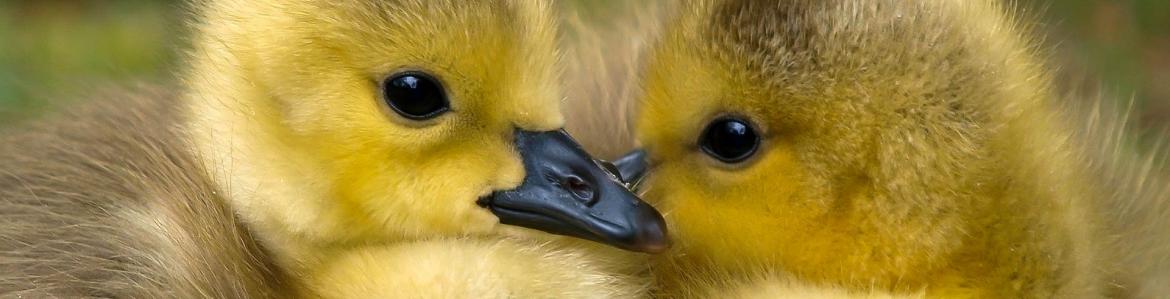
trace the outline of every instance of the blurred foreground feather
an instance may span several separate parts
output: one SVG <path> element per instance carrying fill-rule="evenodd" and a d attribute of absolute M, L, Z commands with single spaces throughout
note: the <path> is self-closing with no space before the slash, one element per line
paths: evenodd
<path fill-rule="evenodd" d="M 565 85 L 568 98 L 564 108 L 568 130 L 592 153 L 604 159 L 611 159 L 633 147 L 635 143 L 631 122 L 638 90 L 640 65 L 648 46 L 652 45 L 666 17 L 670 12 L 670 8 L 654 1 L 613 2 L 600 11 L 594 6 L 592 10 L 585 2 L 563 2 L 562 39 L 565 67 Z"/>

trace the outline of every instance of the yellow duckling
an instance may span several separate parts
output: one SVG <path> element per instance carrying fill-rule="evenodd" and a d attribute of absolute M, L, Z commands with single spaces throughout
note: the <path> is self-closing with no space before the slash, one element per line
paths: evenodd
<path fill-rule="evenodd" d="M 618 163 L 627 178 L 643 170 L 642 155 L 647 155 L 653 170 L 643 184 L 646 198 L 665 214 L 677 246 L 653 264 L 659 292 L 666 297 L 708 297 L 799 298 L 804 297 L 1076 298 L 1165 296 L 1168 276 L 1167 200 L 1170 196 L 1162 166 L 1122 159 L 1119 143 L 1098 137 L 1117 137 L 1114 124 L 1086 120 L 1052 91 L 1050 72 L 1044 68 L 1027 33 L 998 1 L 913 1 L 685 0 L 649 58 L 636 132 L 644 148 Z"/>
<path fill-rule="evenodd" d="M 592 240 L 631 250 L 654 252 L 666 249 L 662 216 L 630 192 L 609 164 L 593 160 L 563 131 L 553 17 L 547 4 L 531 1 L 215 0 L 197 4 L 194 43 L 179 93 L 146 90 L 112 96 L 4 136 L 0 157 L 5 166 L 0 182 L 0 297 L 82 296 L 147 298 L 364 297 L 625 297 L 638 295 L 644 286 L 600 248 L 546 237 L 522 227 Z"/>

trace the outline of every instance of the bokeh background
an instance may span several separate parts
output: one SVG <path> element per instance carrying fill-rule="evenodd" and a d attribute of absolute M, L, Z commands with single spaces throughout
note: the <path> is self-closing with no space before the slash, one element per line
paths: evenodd
<path fill-rule="evenodd" d="M 182 0 L 0 0 L 0 125 L 41 113 L 48 103 L 70 98 L 83 99 L 86 93 L 105 86 L 138 82 L 167 82 L 176 64 L 177 51 L 184 45 Z M 1082 91 L 1103 92 L 1117 99 L 1134 101 L 1134 117 L 1139 128 L 1159 130 L 1170 125 L 1170 0 L 1016 0 L 1020 10 L 1039 19 L 1038 28 L 1053 51 L 1052 61 L 1060 67 L 1062 80 Z M 564 0 L 569 1 L 587 1 L 590 9 L 604 9 L 606 0 Z"/>

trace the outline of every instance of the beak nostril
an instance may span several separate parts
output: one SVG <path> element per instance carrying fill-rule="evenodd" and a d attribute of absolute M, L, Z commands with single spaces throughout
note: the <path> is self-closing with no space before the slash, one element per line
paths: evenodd
<path fill-rule="evenodd" d="M 576 198 L 587 205 L 593 205 L 595 201 L 594 190 L 590 184 L 577 176 L 569 176 L 564 180 L 564 185 L 573 195 Z"/>

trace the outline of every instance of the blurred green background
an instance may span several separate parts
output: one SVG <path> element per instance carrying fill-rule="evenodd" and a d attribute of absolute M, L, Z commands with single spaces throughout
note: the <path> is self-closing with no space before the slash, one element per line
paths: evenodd
<path fill-rule="evenodd" d="M 175 65 L 176 51 L 182 48 L 182 1 L 168 0 L 0 0 L 0 124 L 35 114 L 50 100 L 84 97 L 85 92 L 106 86 L 131 82 L 165 82 Z M 1042 16 L 1039 25 L 1048 46 L 1056 49 L 1052 58 L 1060 67 L 1063 82 L 1071 82 L 1079 90 L 1102 91 L 1122 99 L 1133 98 L 1139 126 L 1146 128 L 1162 128 L 1170 124 L 1170 0 L 1019 0 L 1026 15 Z M 589 4 L 594 8 L 603 0 L 596 0 Z"/>
<path fill-rule="evenodd" d="M 74 98 L 84 98 L 84 93 L 118 84 L 165 81 L 179 44 L 182 18 L 179 1 L 136 0 L 0 0 L 0 124 L 35 114 L 50 101 Z"/>

